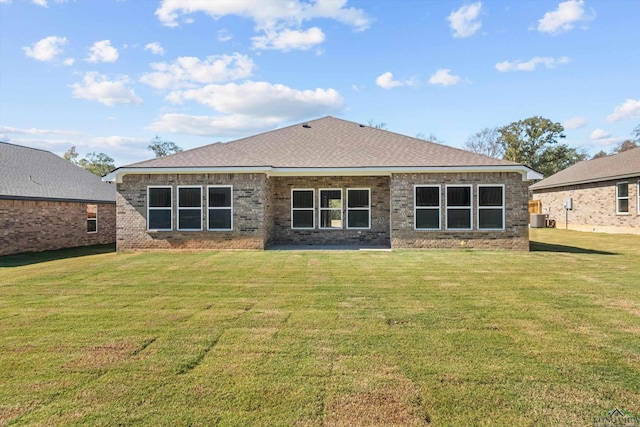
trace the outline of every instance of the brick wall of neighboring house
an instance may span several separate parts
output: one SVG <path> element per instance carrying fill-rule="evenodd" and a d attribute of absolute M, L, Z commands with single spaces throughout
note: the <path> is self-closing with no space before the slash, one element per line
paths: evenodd
<path fill-rule="evenodd" d="M 393 225 L 391 232 L 393 248 L 464 248 L 529 250 L 528 217 L 528 182 L 523 181 L 520 173 L 446 173 L 444 174 L 394 174 L 391 180 L 391 220 Z M 478 184 L 505 184 L 505 230 L 489 231 L 478 230 Z M 472 213 L 473 231 L 445 230 L 446 218 L 445 185 L 472 184 L 473 196 L 473 208 Z M 414 230 L 414 185 L 441 185 L 441 230 Z"/>
<path fill-rule="evenodd" d="M 117 185 L 116 203 L 117 207 L 117 250 L 145 249 L 263 249 L 267 232 L 264 219 L 267 212 L 265 205 L 267 187 L 265 174 L 160 174 L 158 175 L 127 175 L 123 177 L 123 183 Z M 233 231 L 207 231 L 206 189 L 207 185 L 233 185 Z M 150 185 L 172 186 L 173 190 L 173 231 L 147 231 L 147 187 Z M 182 185 L 194 185 L 203 187 L 202 195 L 203 199 L 202 231 L 178 231 L 176 226 L 177 222 L 177 187 Z"/>
<path fill-rule="evenodd" d="M 24 252 L 35 252 L 88 245 L 113 243 L 115 239 L 115 204 L 105 204 L 53 201 L 12 200 L 2 199 L 0 203 L 0 256 Z M 87 233 L 87 204 L 97 205 L 97 233 Z"/>
<path fill-rule="evenodd" d="M 640 234 L 639 191 L 640 176 L 632 178 L 570 186 L 551 189 L 534 190 L 533 199 L 542 201 L 542 214 L 548 214 L 550 219 L 556 220 L 556 228 L 566 228 L 574 230 L 616 233 L 625 233 Z M 616 214 L 616 184 L 620 182 L 628 182 L 629 208 L 627 214 Z M 572 197 L 573 209 L 566 212 L 564 207 L 565 201 Z"/>
<path fill-rule="evenodd" d="M 318 177 L 278 177 L 270 178 L 273 182 L 273 219 L 274 226 L 273 235 L 270 240 L 271 244 L 304 245 L 350 245 L 383 246 L 390 246 L 389 223 L 389 177 L 379 176 L 364 177 L 360 176 L 320 176 Z M 291 199 L 292 189 L 314 189 L 315 207 L 315 229 L 291 229 Z M 346 229 L 347 211 L 347 192 L 348 188 L 359 189 L 370 188 L 370 229 Z M 342 189 L 342 197 L 343 227 L 339 229 L 319 229 L 319 189 Z"/>

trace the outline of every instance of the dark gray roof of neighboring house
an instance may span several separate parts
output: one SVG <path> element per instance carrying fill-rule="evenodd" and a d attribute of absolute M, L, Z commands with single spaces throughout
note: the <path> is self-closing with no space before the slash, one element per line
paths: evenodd
<path fill-rule="evenodd" d="M 114 203 L 116 194 L 115 185 L 103 182 L 101 178 L 48 151 L 0 142 L 0 199 L 56 200 Z"/>
<path fill-rule="evenodd" d="M 618 154 L 580 162 L 542 180 L 530 186 L 530 190 L 535 190 L 559 187 L 578 184 L 611 180 L 628 178 L 636 176 L 640 176 L 640 147 L 638 147 Z"/>
<path fill-rule="evenodd" d="M 332 117 L 325 117 L 300 124 L 294 125 L 226 143 L 216 143 L 172 155 L 128 165 L 124 168 L 248 167 L 295 168 L 341 168 L 406 167 L 519 166 L 517 163 L 493 158 L 444 145 L 426 141 Z"/>

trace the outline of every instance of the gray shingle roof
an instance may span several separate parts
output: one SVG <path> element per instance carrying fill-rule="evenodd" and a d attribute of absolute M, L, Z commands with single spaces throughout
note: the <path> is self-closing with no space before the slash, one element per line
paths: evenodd
<path fill-rule="evenodd" d="M 261 167 L 284 168 L 349 168 L 396 167 L 514 166 L 519 164 L 473 153 L 444 145 L 426 141 L 332 117 L 318 119 L 226 143 L 217 143 L 176 154 L 128 165 L 124 168 L 177 168 L 200 167 Z"/>
<path fill-rule="evenodd" d="M 103 182 L 101 178 L 71 163 L 52 153 L 47 151 L 0 142 L 0 198 L 9 199 L 71 200 L 76 201 L 115 203 L 115 185 Z"/>
<path fill-rule="evenodd" d="M 614 155 L 580 162 L 542 180 L 530 186 L 531 190 L 545 189 L 592 182 L 604 181 L 636 176 L 640 176 L 640 147 Z"/>

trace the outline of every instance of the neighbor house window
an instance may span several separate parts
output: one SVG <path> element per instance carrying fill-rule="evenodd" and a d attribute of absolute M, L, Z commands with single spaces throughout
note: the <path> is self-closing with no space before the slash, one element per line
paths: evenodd
<path fill-rule="evenodd" d="M 90 233 L 97 233 L 97 205 L 87 205 L 87 232 Z"/>
<path fill-rule="evenodd" d="M 465 230 L 472 230 L 472 186 L 446 186 L 446 229 Z"/>
<path fill-rule="evenodd" d="M 319 207 L 320 221 L 320 229 L 339 229 L 343 228 L 342 221 L 342 189 L 320 189 L 320 203 Z"/>
<path fill-rule="evenodd" d="M 505 205 L 504 190 L 504 185 L 478 185 L 478 229 L 493 230 L 504 230 Z"/>
<path fill-rule="evenodd" d="M 640 213 L 640 179 L 637 184 L 637 189 L 636 194 L 637 192 L 637 208 L 639 215 Z"/>
<path fill-rule="evenodd" d="M 233 207 L 232 186 L 208 186 L 208 203 L 208 230 L 213 231 L 229 231 L 233 230 Z"/>
<path fill-rule="evenodd" d="M 172 187 L 147 187 L 147 226 L 148 230 L 172 230 Z"/>
<path fill-rule="evenodd" d="M 178 230 L 197 231 L 202 230 L 202 187 L 178 186 Z"/>
<path fill-rule="evenodd" d="M 629 211 L 629 201 L 628 182 L 620 182 L 622 183 L 617 183 L 616 188 L 616 210 L 617 214 L 627 214 Z"/>
<path fill-rule="evenodd" d="M 433 186 L 414 186 L 414 225 L 416 230 L 437 230 L 441 228 L 440 222 L 441 214 L 441 189 L 439 185 Z"/>
<path fill-rule="evenodd" d="M 314 218 L 315 217 L 314 212 L 315 207 L 314 203 L 315 197 L 315 193 L 313 189 L 293 189 L 291 198 L 292 202 L 291 223 L 291 228 L 298 229 L 312 229 L 315 227 Z"/>
<path fill-rule="evenodd" d="M 347 229 L 370 229 L 370 212 L 371 208 L 370 199 L 370 189 L 347 189 Z"/>

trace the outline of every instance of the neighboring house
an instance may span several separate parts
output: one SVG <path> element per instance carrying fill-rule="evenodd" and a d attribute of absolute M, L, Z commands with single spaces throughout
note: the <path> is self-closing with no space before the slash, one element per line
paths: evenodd
<path fill-rule="evenodd" d="M 101 178 L 47 151 L 0 142 L 0 256 L 23 252 L 32 252 L 87 245 L 111 243 L 115 241 L 115 185 L 103 182 Z"/>
<path fill-rule="evenodd" d="M 640 147 L 617 154 L 592 160 L 580 162 L 545 179 L 532 185 L 533 199 L 541 201 L 543 214 L 549 215 L 549 219 L 556 220 L 556 227 L 585 231 L 640 234 Z M 571 209 L 565 209 L 567 201 Z"/>
<path fill-rule="evenodd" d="M 156 248 L 242 248 L 261 249 L 278 245 L 350 245 L 401 248 L 496 248 L 528 250 L 528 180 L 543 177 L 522 165 L 489 157 L 331 117 L 326 117 L 226 143 L 216 143 L 195 149 L 122 167 L 104 178 L 117 181 L 117 246 L 118 250 Z"/>

